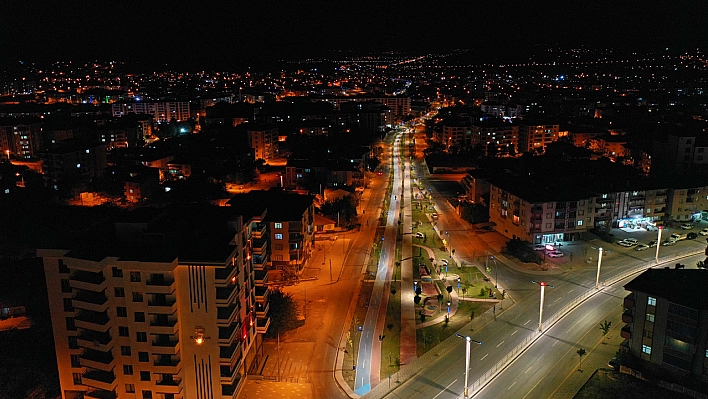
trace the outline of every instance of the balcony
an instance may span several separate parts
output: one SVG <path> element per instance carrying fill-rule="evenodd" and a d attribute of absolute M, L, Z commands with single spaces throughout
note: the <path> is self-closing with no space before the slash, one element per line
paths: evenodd
<path fill-rule="evenodd" d="M 111 371 L 114 367 L 114 358 L 110 350 L 106 352 L 90 349 L 85 349 L 80 356 L 80 363 L 82 367 L 86 367 L 99 370 L 107 371 Z"/>
<path fill-rule="evenodd" d="M 252 253 L 255 254 L 263 254 L 266 252 L 267 246 L 267 240 L 265 239 L 253 239 L 252 242 Z"/>
<path fill-rule="evenodd" d="M 240 342 L 233 342 L 230 346 L 226 347 L 222 346 L 219 346 L 220 356 L 220 364 L 228 364 L 232 368 L 236 368 L 240 362 L 243 354 L 241 344 Z"/>
<path fill-rule="evenodd" d="M 263 223 L 255 223 L 257 224 L 252 224 L 251 233 L 252 238 L 259 239 L 265 238 L 267 233 L 267 224 Z"/>
<path fill-rule="evenodd" d="M 173 314 L 176 310 L 176 299 L 171 296 L 159 296 L 163 294 L 155 294 L 152 299 L 148 301 L 148 313 Z"/>
<path fill-rule="evenodd" d="M 238 276 L 239 272 L 239 268 L 235 266 L 230 265 L 223 268 L 215 268 L 215 280 L 221 280 L 221 282 L 227 282 L 233 277 Z"/>
<path fill-rule="evenodd" d="M 623 304 L 625 308 L 630 309 L 634 308 L 635 304 L 635 300 L 634 293 L 632 293 L 627 296 L 627 297 L 624 298 L 624 302 Z"/>
<path fill-rule="evenodd" d="M 76 270 L 70 277 L 70 286 L 73 288 L 92 291 L 102 291 L 106 289 L 105 282 L 105 278 L 102 272 L 97 273 L 80 270 Z"/>
<path fill-rule="evenodd" d="M 179 342 L 177 338 L 166 339 L 156 339 L 152 341 L 152 349 L 151 353 L 155 354 L 176 355 L 179 351 Z"/>
<path fill-rule="evenodd" d="M 146 281 L 146 293 L 151 294 L 163 294 L 168 295 L 173 294 L 175 290 L 173 278 L 167 278 L 161 274 L 153 274 L 150 279 Z"/>
<path fill-rule="evenodd" d="M 84 395 L 85 398 L 100 399 L 117 399 L 117 395 L 115 392 L 98 389 L 93 389 L 95 390 L 87 391 Z"/>
<path fill-rule="evenodd" d="M 234 342 L 237 338 L 239 332 L 239 328 L 240 323 L 235 323 L 228 327 L 218 327 L 218 338 L 220 343 L 225 343 Z"/>
<path fill-rule="evenodd" d="M 111 335 L 107 332 L 97 332 L 90 330 L 82 330 L 77 338 L 77 342 L 80 347 L 88 349 L 92 349 L 104 352 L 110 352 L 111 348 L 110 344 L 112 340 Z"/>
<path fill-rule="evenodd" d="M 257 318 L 256 321 L 256 332 L 260 334 L 265 334 L 270 324 L 270 318 L 268 317 L 266 318 Z"/>
<path fill-rule="evenodd" d="M 112 372 L 96 370 L 86 371 L 82 376 L 82 383 L 85 385 L 97 388 L 108 391 L 113 391 L 116 387 L 117 383 L 116 382 L 115 374 Z"/>
<path fill-rule="evenodd" d="M 626 310 L 622 315 L 622 322 L 630 324 L 633 322 L 633 315 L 631 310 Z"/>
<path fill-rule="evenodd" d="M 104 292 L 100 292 L 80 290 L 72 297 L 72 305 L 77 309 L 89 310 L 96 312 L 103 312 L 107 310 L 108 306 L 108 299 Z"/>
<path fill-rule="evenodd" d="M 258 286 L 265 286 L 268 282 L 268 275 L 267 271 L 263 270 L 256 270 L 254 274 L 255 278 L 255 285 Z"/>
<path fill-rule="evenodd" d="M 630 325 L 627 325 L 621 329 L 621 337 L 625 339 L 631 339 L 631 329 Z"/>
<path fill-rule="evenodd" d="M 106 312 L 99 313 L 92 311 L 86 310 L 78 313 L 75 319 L 75 324 L 77 328 L 91 330 L 101 332 L 106 332 L 109 328 L 109 323 L 110 319 Z"/>
<path fill-rule="evenodd" d="M 238 284 L 234 285 L 225 287 L 216 287 L 216 299 L 217 303 L 224 303 L 229 304 L 233 302 L 240 289 Z"/>
<path fill-rule="evenodd" d="M 180 359 L 170 356 L 162 356 L 161 358 L 153 362 L 154 367 L 153 371 L 154 373 L 171 374 L 178 374 L 181 370 L 180 363 Z"/>
<path fill-rule="evenodd" d="M 269 302 L 266 302 L 264 306 L 261 302 L 257 302 L 256 305 L 256 315 L 258 318 L 262 318 L 266 316 L 268 312 L 269 308 Z"/>
<path fill-rule="evenodd" d="M 265 268 L 267 264 L 269 259 L 268 254 L 265 254 L 261 255 L 254 255 L 252 258 L 252 264 L 255 270 L 265 270 Z"/>
<path fill-rule="evenodd" d="M 255 289 L 256 301 L 259 302 L 263 303 L 267 301 L 269 295 L 269 291 L 267 287 L 256 286 Z"/>
<path fill-rule="evenodd" d="M 158 317 L 154 317 L 150 322 L 150 331 L 151 333 L 171 335 L 176 334 L 178 329 L 177 324 L 177 319 L 173 317 L 164 317 L 166 318 Z M 163 316 L 162 314 L 157 316 Z"/>
<path fill-rule="evenodd" d="M 240 304 L 238 302 L 228 307 L 217 307 L 217 324 L 224 324 L 228 325 L 234 320 L 240 308 Z"/>
<path fill-rule="evenodd" d="M 165 394 L 179 394 L 182 390 L 183 385 L 181 379 L 171 379 L 163 378 L 162 380 L 156 381 L 156 389 L 158 393 Z"/>

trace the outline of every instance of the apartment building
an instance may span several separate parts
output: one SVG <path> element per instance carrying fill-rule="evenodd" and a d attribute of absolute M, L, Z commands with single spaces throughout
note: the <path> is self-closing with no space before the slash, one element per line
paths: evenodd
<path fill-rule="evenodd" d="M 105 144 L 101 144 L 89 143 L 74 139 L 64 141 L 54 148 L 50 149 L 43 153 L 37 154 L 42 161 L 42 168 L 45 184 L 55 189 L 59 186 L 64 178 L 77 176 L 87 180 L 101 176 L 107 164 Z"/>
<path fill-rule="evenodd" d="M 29 118 L 0 118 L 0 151 L 2 151 L 1 156 L 11 158 L 26 159 L 34 157 L 42 148 L 42 131 L 41 124 L 36 120 Z"/>
<path fill-rule="evenodd" d="M 537 121 L 532 121 L 522 120 L 517 122 L 518 126 L 518 151 L 521 152 L 545 151 L 545 148 L 549 143 L 557 141 L 559 137 L 559 125 L 557 124 L 542 123 Z"/>
<path fill-rule="evenodd" d="M 262 125 L 255 125 L 247 129 L 248 140 L 254 152 L 254 160 L 262 159 L 267 161 L 275 156 L 277 152 L 278 128 L 273 125 L 264 124 Z"/>
<path fill-rule="evenodd" d="M 626 341 L 621 345 L 633 358 L 640 359 L 640 371 L 645 378 L 653 374 L 673 381 L 671 382 L 694 380 L 693 389 L 703 385 L 702 393 L 708 381 L 708 301 L 704 294 L 708 281 L 708 274 L 705 270 L 657 268 L 647 270 L 625 285 L 625 289 L 631 292 L 624 300 L 625 311 L 622 316 L 622 321 L 627 324 L 621 329 L 621 335 Z M 671 375 L 680 377 L 672 380 Z"/>
<path fill-rule="evenodd" d="M 490 145 L 495 147 L 498 155 L 513 155 L 517 153 L 519 144 L 519 127 L 510 123 L 504 121 L 500 119 L 489 119 L 485 120 L 472 122 L 471 131 L 471 145 L 474 146 L 481 144 L 487 153 L 490 149 Z"/>
<path fill-rule="evenodd" d="M 257 368 L 260 360 L 256 353 L 261 344 L 260 336 L 269 328 L 267 276 L 262 263 L 267 257 L 267 245 L 263 243 L 265 226 L 256 218 L 242 216 L 234 208 L 200 205 L 164 209 L 138 208 L 115 224 L 115 228 L 92 231 L 67 248 L 37 250 L 44 264 L 62 395 L 62 399 L 94 398 L 215 399 L 236 398 L 249 371 Z"/>
<path fill-rule="evenodd" d="M 511 239 L 517 238 L 533 243 L 552 243 L 558 241 L 571 241 L 577 239 L 579 235 L 591 229 L 594 224 L 594 194 L 584 189 L 570 187 L 566 185 L 552 186 L 538 179 L 510 176 L 505 178 L 490 179 L 490 222 L 494 222 L 496 231 Z"/>
<path fill-rule="evenodd" d="M 112 104 L 112 115 L 115 117 L 120 117 L 131 114 L 144 114 L 151 115 L 157 123 L 170 122 L 173 118 L 177 121 L 186 121 L 190 119 L 190 103 L 186 101 L 163 102 L 155 101 L 153 102 L 144 102 L 116 103 Z"/>
<path fill-rule="evenodd" d="M 602 226 L 608 229 L 612 227 L 624 228 L 628 226 L 647 227 L 662 223 L 667 213 L 668 188 L 644 188 L 645 184 L 635 183 L 635 189 L 598 194 L 595 200 L 595 223 L 598 227 Z"/>
<path fill-rule="evenodd" d="M 679 222 L 691 221 L 696 219 L 700 219 L 702 211 L 708 210 L 708 186 L 692 184 L 676 184 L 675 188 L 668 189 L 666 209 L 666 219 Z"/>

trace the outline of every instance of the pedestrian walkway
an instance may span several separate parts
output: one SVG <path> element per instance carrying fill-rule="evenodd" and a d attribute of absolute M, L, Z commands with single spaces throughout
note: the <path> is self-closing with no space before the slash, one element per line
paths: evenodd
<path fill-rule="evenodd" d="M 440 323 L 444 322 L 448 312 L 443 312 L 440 316 L 419 324 L 415 325 L 414 329 L 419 329 Z M 453 290 L 450 295 L 451 297 L 450 316 L 453 316 L 456 312 L 458 308 L 459 300 L 457 293 Z M 428 254 L 428 258 L 434 258 L 434 253 L 432 249 L 428 247 L 418 245 L 419 248 L 425 249 Z M 437 281 L 442 281 L 446 287 L 450 285 L 447 278 L 443 280 L 439 279 L 434 279 L 433 282 Z M 454 281 L 457 279 L 457 275 L 452 274 L 449 278 L 450 281 Z"/>
<path fill-rule="evenodd" d="M 406 157 L 404 164 L 404 175 L 402 188 L 404 205 L 402 212 L 403 216 L 402 227 L 401 275 L 401 293 L 400 297 L 401 305 L 401 310 L 400 314 L 401 320 L 401 331 L 399 341 L 400 360 L 402 364 L 408 364 L 417 358 L 416 325 L 416 319 L 414 298 L 415 296 L 413 279 L 412 230 L 412 202 L 410 186 L 410 164 Z"/>

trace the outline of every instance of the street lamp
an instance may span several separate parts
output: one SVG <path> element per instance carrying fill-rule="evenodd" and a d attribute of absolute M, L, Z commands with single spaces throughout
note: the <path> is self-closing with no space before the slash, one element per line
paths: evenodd
<path fill-rule="evenodd" d="M 452 258 L 452 250 L 451 237 L 448 230 L 447 232 L 446 230 L 446 234 L 448 237 L 449 248 L 450 254 L 450 258 Z"/>
<path fill-rule="evenodd" d="M 603 252 L 603 248 L 601 247 L 598 248 L 599 253 L 598 260 L 597 272 L 595 288 L 598 289 L 599 285 L 600 270 L 602 261 Z"/>
<path fill-rule="evenodd" d="M 543 307 L 545 292 L 545 287 L 554 288 L 554 286 L 548 285 L 544 282 L 537 282 L 534 280 L 532 280 L 533 283 L 541 285 L 540 303 L 539 320 L 538 324 L 540 333 L 542 330 L 542 319 Z"/>
<path fill-rule="evenodd" d="M 463 336 L 459 334 L 456 334 L 457 337 L 465 339 L 466 343 L 466 352 L 465 371 L 464 394 L 464 398 L 468 398 L 469 396 L 468 388 L 469 366 L 471 354 L 471 341 L 481 346 L 482 342 L 471 339 L 469 336 Z"/>
<path fill-rule="evenodd" d="M 658 235 L 656 245 L 656 249 L 655 260 L 658 265 L 659 262 L 659 251 L 661 243 L 661 238 L 663 227 L 664 226 L 658 226 Z"/>
<path fill-rule="evenodd" d="M 447 317 L 449 321 L 450 315 L 450 308 L 451 302 L 449 301 L 447 301 Z"/>

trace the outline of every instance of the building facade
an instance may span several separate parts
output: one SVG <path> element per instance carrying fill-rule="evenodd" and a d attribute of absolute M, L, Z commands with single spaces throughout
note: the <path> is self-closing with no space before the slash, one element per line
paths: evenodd
<path fill-rule="evenodd" d="M 112 104 L 112 114 L 115 118 L 130 114 L 143 114 L 152 115 L 155 121 L 159 123 L 166 122 L 170 122 L 173 118 L 177 121 L 185 121 L 190 119 L 190 103 L 186 101 L 177 101 L 173 102 L 144 102 L 122 103 L 116 103 Z"/>
<path fill-rule="evenodd" d="M 557 141 L 559 137 L 559 124 L 537 124 L 520 121 L 518 125 L 519 142 L 518 151 L 521 152 L 545 151 L 545 147 L 550 143 Z"/>

